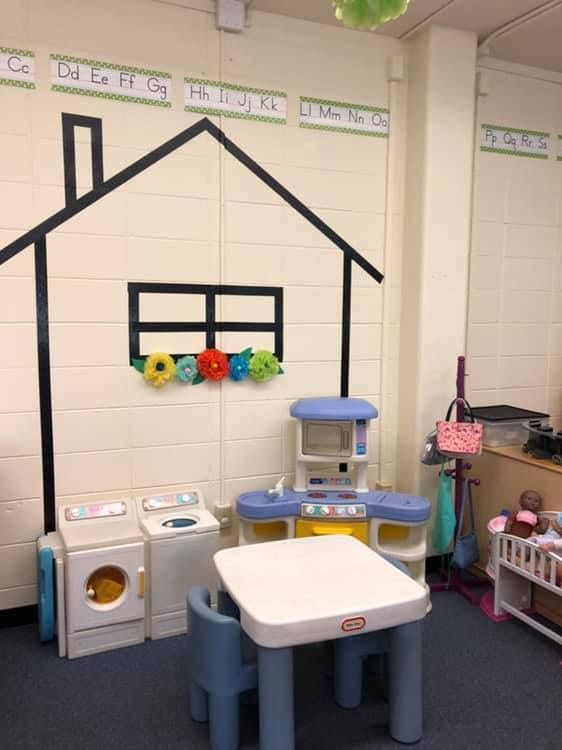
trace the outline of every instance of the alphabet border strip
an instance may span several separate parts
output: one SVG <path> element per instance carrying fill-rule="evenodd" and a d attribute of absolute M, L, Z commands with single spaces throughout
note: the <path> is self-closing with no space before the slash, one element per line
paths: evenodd
<path fill-rule="evenodd" d="M 480 151 L 483 152 L 545 160 L 550 159 L 550 144 L 551 134 L 545 131 L 528 130 L 520 128 L 509 127 L 485 123 L 481 123 L 480 128 Z M 544 153 L 517 150 L 516 148 L 510 148 L 508 144 L 506 148 L 500 148 L 482 145 L 482 137 L 485 130 L 493 130 L 505 133 L 511 133 L 517 135 L 526 135 L 542 137 L 547 140 L 546 148 Z"/>
<path fill-rule="evenodd" d="M 184 77 L 184 111 L 209 115 L 277 124 L 287 124 L 288 96 L 286 92 L 192 77 Z M 164 78 L 167 86 L 172 83 L 174 76 L 166 72 L 57 53 L 49 53 L 51 88 L 53 92 L 78 95 L 136 104 L 141 104 L 169 109 L 173 106 L 171 85 L 166 89 L 170 98 L 165 100 L 148 97 L 95 90 L 83 85 L 71 86 L 62 84 L 53 73 L 52 65 L 54 61 L 96 67 L 110 72 L 120 71 L 141 76 Z M 229 91 L 274 98 L 284 99 L 284 111 L 278 116 L 270 116 L 266 114 L 256 114 L 213 107 L 211 101 L 207 107 L 186 103 L 185 83 L 205 85 Z M 389 109 L 370 105 L 363 105 L 311 97 L 300 97 L 299 106 L 303 102 L 335 107 L 343 107 L 360 113 L 379 113 L 386 116 L 385 128 L 378 131 L 355 127 L 343 127 L 337 124 L 306 122 L 300 121 L 299 126 L 303 128 L 322 130 L 374 137 L 388 138 L 389 120 Z M 0 85 L 12 86 L 28 89 L 36 89 L 35 82 L 0 77 Z M 35 59 L 35 52 L 0 46 L 0 54 L 16 54 Z"/>
<path fill-rule="evenodd" d="M 208 115 L 224 116 L 231 118 L 287 125 L 287 107 L 288 99 L 287 92 L 263 89 L 235 84 L 191 77 L 184 77 L 184 111 L 193 112 Z M 186 95 L 186 84 L 194 84 L 220 90 L 221 102 L 223 92 L 227 92 L 225 97 L 228 97 L 228 92 L 236 92 L 274 99 L 284 99 L 284 111 L 280 117 L 269 116 L 265 114 L 253 114 L 239 110 L 214 107 L 211 100 L 208 105 L 190 104 Z"/>
<path fill-rule="evenodd" d="M 329 131 L 364 136 L 382 138 L 388 138 L 390 125 L 390 113 L 388 108 L 379 107 L 370 105 L 363 105 L 305 96 L 299 97 L 299 127 L 308 129 Z M 351 126 L 347 127 L 337 124 L 342 121 L 338 118 L 334 119 L 333 125 L 328 122 L 321 123 L 315 122 L 310 122 L 303 118 L 302 104 L 323 105 L 329 107 L 336 107 L 341 109 L 354 110 L 359 118 L 361 113 L 372 114 L 379 114 L 386 119 L 382 129 L 376 130 L 371 130 Z M 350 118 L 348 122 L 354 122 Z"/>
<path fill-rule="evenodd" d="M 36 89 L 35 81 L 20 80 L 12 78 L 0 77 L 0 85 L 9 86 L 27 89 Z M 0 54 L 13 55 L 30 58 L 34 61 L 35 57 L 35 53 L 33 51 L 0 46 Z M 33 70 L 33 77 L 35 76 L 35 72 Z"/>
<path fill-rule="evenodd" d="M 85 58 L 81 58 L 54 53 L 49 55 L 51 83 L 51 90 L 56 92 L 72 94 L 147 105 L 168 108 L 172 108 L 171 93 L 172 74 L 160 71 L 111 63 Z M 61 62 L 98 68 L 103 71 L 124 73 L 129 76 L 130 88 L 134 92 L 130 95 L 89 88 L 85 85 L 71 86 L 60 83 L 60 79 L 53 73 L 53 63 L 61 63 Z M 141 77 L 165 79 L 167 88 L 166 92 L 171 98 L 161 99 L 150 96 L 139 96 L 139 90 L 133 90 L 133 79 L 135 75 Z M 154 90 L 147 88 L 147 93 Z M 83 85 L 86 81 L 80 81 Z"/>

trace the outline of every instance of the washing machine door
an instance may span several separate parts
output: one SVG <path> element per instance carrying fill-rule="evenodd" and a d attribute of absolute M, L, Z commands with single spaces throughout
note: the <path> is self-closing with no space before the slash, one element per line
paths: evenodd
<path fill-rule="evenodd" d="M 116 623 L 133 621 L 144 618 L 145 607 L 144 596 L 144 544 L 138 543 L 69 553 L 67 557 L 67 597 L 66 601 L 69 632 L 93 628 Z"/>

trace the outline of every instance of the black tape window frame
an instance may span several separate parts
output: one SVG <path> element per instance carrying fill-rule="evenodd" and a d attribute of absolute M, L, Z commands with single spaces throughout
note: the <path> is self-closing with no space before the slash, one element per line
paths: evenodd
<path fill-rule="evenodd" d="M 140 334 L 148 332 L 201 332 L 205 334 L 205 348 L 216 348 L 216 332 L 246 332 L 251 333 L 268 332 L 274 335 L 274 353 L 279 360 L 283 362 L 283 287 L 275 287 L 234 285 L 155 283 L 130 282 L 128 286 L 129 304 L 129 353 L 131 364 L 134 359 L 144 359 L 146 355 L 140 355 Z M 205 320 L 201 322 L 152 322 L 140 320 L 140 296 L 146 294 L 180 294 L 201 296 L 205 298 Z M 274 322 L 233 322 L 216 320 L 216 298 L 225 295 L 257 297 L 272 297 L 274 301 Z M 173 357 L 199 352 L 185 352 L 171 353 Z M 229 357 L 238 352 L 228 353 Z"/>

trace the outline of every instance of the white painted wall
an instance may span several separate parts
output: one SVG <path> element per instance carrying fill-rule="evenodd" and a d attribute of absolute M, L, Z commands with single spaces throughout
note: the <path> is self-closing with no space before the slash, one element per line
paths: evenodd
<path fill-rule="evenodd" d="M 556 160 L 557 136 L 562 133 L 562 77 L 552 73 L 489 60 L 481 62 L 488 95 L 479 97 L 478 122 L 551 133 L 551 157 L 547 160 L 475 151 L 475 195 L 469 300 L 468 379 L 472 401 L 478 405 L 506 403 L 549 413 L 559 426 L 562 416 L 562 163 Z"/>
<path fill-rule="evenodd" d="M 134 493 L 195 484 L 203 489 L 211 506 L 221 499 L 232 503 L 241 491 L 270 486 L 283 473 L 292 481 L 294 440 L 288 404 L 301 395 L 338 395 L 342 254 L 204 135 L 79 215 L 48 237 L 56 487 L 60 501 L 98 493 Z M 183 111 L 182 82 L 186 75 L 288 92 L 289 107 L 287 126 L 214 118 L 227 134 L 388 276 L 382 288 L 358 269 L 354 270 L 351 393 L 371 400 L 381 408 L 382 443 L 375 423 L 369 479 L 394 482 L 400 293 L 405 84 L 394 84 L 390 215 L 387 211 L 387 140 L 299 129 L 297 121 L 298 96 L 305 95 L 388 107 L 387 57 L 405 53 L 405 46 L 395 40 L 258 13 L 241 36 L 216 32 L 212 0 L 189 2 L 200 10 L 146 0 L 52 0 L 46 13 L 44 2 L 11 3 L 3 12 L 0 44 L 36 52 L 37 87 L 34 92 L 0 85 L 0 248 L 64 205 L 60 112 L 75 112 L 104 118 L 105 174 L 109 176 L 199 119 Z M 285 375 L 264 386 L 228 383 L 152 390 L 128 364 L 127 281 L 276 284 L 285 286 Z M 35 601 L 35 539 L 43 527 L 32 249 L 0 267 L 0 346 L 5 355 L 0 366 L 0 609 Z M 50 52 L 163 70 L 173 75 L 173 106 L 170 110 L 51 92 L 48 59 Z M 186 318 L 186 307 L 168 300 L 152 300 L 151 319 Z M 271 343 L 270 337 L 230 335 L 217 343 L 229 351 Z M 168 335 L 147 336 L 146 350 L 177 348 Z M 232 299 L 222 307 L 224 316 L 249 316 L 247 304 Z M 383 257 L 385 230 L 392 257 Z"/>

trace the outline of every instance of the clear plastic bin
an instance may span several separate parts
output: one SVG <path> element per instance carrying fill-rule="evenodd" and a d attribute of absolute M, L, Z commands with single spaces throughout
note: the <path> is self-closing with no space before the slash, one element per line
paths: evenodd
<path fill-rule="evenodd" d="M 473 407 L 472 411 L 476 421 L 483 425 L 483 446 L 496 447 L 512 445 L 522 445 L 527 442 L 529 434 L 523 425 L 532 420 L 539 420 L 548 419 L 548 414 L 532 411 L 506 405 L 495 405 L 497 406 Z"/>
<path fill-rule="evenodd" d="M 523 445 L 528 439 L 528 431 L 524 428 L 523 423 L 510 421 L 502 422 L 492 422 L 488 423 L 483 420 L 479 419 L 477 421 L 482 423 L 484 428 L 482 441 L 484 446 L 494 447 L 514 445 Z"/>

